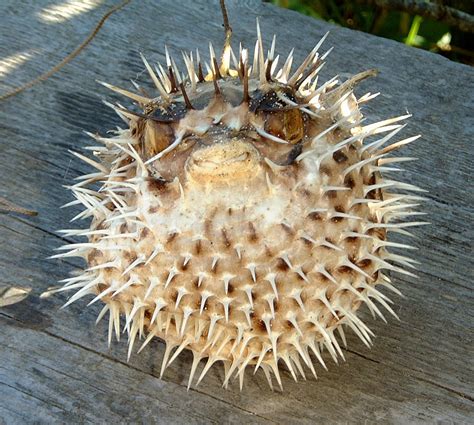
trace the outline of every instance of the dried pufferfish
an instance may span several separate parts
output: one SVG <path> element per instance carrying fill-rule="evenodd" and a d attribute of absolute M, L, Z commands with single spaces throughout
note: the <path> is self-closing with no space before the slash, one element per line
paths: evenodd
<path fill-rule="evenodd" d="M 78 290 L 67 305 L 91 293 L 105 304 L 97 320 L 109 312 L 109 344 L 114 331 L 119 340 L 123 315 L 131 354 L 136 339 L 146 336 L 143 347 L 155 336 L 167 343 L 161 373 L 185 348 L 193 352 L 189 386 L 196 376 L 198 384 L 213 364 L 222 361 L 225 369 L 224 387 L 232 376 L 239 377 L 241 388 L 247 366 L 263 370 L 271 387 L 273 373 L 281 387 L 279 368 L 284 363 L 296 380 L 298 372 L 304 377 L 304 364 L 316 375 L 311 354 L 326 368 L 321 352 L 326 348 L 335 362 L 344 357 L 335 332 L 345 345 L 344 327 L 350 327 L 368 347 L 373 334 L 355 313 L 364 302 L 373 314 L 385 319 L 377 303 L 397 317 L 379 286 L 397 292 L 383 270 L 412 274 L 399 266 L 413 267 L 414 261 L 388 249 L 412 247 L 386 240 L 388 231 L 407 233 L 405 228 L 422 223 L 400 221 L 411 215 L 418 197 L 404 193 L 418 188 L 381 176 L 381 172 L 396 170 L 391 165 L 411 158 L 388 158 L 390 152 L 418 138 L 414 137 L 387 144 L 404 126 L 400 124 L 406 115 L 363 126 L 359 106 L 375 96 L 369 94 L 357 99 L 353 93 L 354 84 L 374 72 L 361 73 L 341 84 L 334 78 L 318 86 L 318 73 L 327 54 L 317 53 L 326 35 L 292 73 L 292 52 L 278 70 L 274 39 L 266 58 L 259 26 L 252 63 L 245 48 L 235 58 L 228 38 L 219 62 L 211 45 L 206 75 L 198 54 L 183 54 L 187 74 L 183 76 L 166 49 L 166 68 L 143 62 L 158 92 L 154 98 L 137 86 L 140 95 L 105 83 L 106 87 L 134 100 L 141 112 L 110 104 L 129 126 L 109 138 L 90 135 L 102 145 L 91 147 L 98 161 L 74 154 L 98 170 L 71 187 L 77 200 L 70 204 L 82 204 L 87 208 L 74 219 L 92 217 L 90 229 L 62 231 L 69 236 L 87 236 L 88 242 L 67 245 L 57 257 L 76 256 L 85 258 L 89 267 L 80 275 L 67 279 L 62 290 Z M 206 361 L 201 373 L 195 374 L 202 359 Z M 101 181 L 102 187 L 97 191 L 89 186 Z"/>

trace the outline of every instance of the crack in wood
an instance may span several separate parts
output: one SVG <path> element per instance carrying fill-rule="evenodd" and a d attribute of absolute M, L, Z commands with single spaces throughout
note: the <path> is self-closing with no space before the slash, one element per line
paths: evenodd
<path fill-rule="evenodd" d="M 107 360 L 121 365 L 154 378 L 177 386 L 183 388 L 187 388 L 187 386 L 182 384 L 171 381 L 161 378 L 161 379 L 153 374 L 136 367 L 128 363 L 85 346 L 43 329 L 38 331 L 51 337 L 62 341 L 77 348 L 99 356 Z M 235 405 L 225 400 L 216 397 L 212 395 L 199 390 L 195 388 L 191 388 L 190 391 L 194 391 L 198 393 L 232 407 L 247 414 L 263 419 L 272 423 L 277 423 L 272 420 L 263 416 L 261 416 L 240 406 Z M 15 317 L 0 311 L 0 317 L 5 317 L 24 325 L 24 322 Z"/>
<path fill-rule="evenodd" d="M 22 389 L 18 388 L 14 386 L 1 381 L 0 380 L 0 385 L 3 385 L 12 389 L 16 391 L 20 392 L 41 402 L 49 406 L 53 406 L 65 412 L 67 411 L 66 409 L 59 405 L 55 403 L 54 403 L 50 400 L 45 400 L 38 396 Z"/>

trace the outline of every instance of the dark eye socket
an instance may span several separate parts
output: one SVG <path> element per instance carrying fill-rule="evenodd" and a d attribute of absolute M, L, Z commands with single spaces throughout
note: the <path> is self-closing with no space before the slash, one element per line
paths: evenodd
<path fill-rule="evenodd" d="M 249 110 L 252 112 L 258 112 L 273 111 L 278 110 L 286 106 L 284 102 L 279 99 L 275 91 L 271 91 L 264 93 L 257 89 L 251 96 L 251 100 L 249 106 Z"/>
<path fill-rule="evenodd" d="M 177 122 L 183 118 L 186 115 L 187 111 L 186 105 L 183 103 L 172 103 L 165 108 L 157 108 L 148 114 L 147 117 L 151 120 L 162 123 L 168 123 Z"/>
<path fill-rule="evenodd" d="M 277 93 L 273 90 L 266 92 L 261 92 L 260 90 L 256 90 L 256 91 L 252 93 L 249 109 L 252 112 L 274 112 L 287 109 L 289 105 L 280 98 Z M 283 89 L 281 91 L 281 95 L 285 96 L 290 101 L 296 102 L 296 98 L 292 92 L 289 88 Z"/>

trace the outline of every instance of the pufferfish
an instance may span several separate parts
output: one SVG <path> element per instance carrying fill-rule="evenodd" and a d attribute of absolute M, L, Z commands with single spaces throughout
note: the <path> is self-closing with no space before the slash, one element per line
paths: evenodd
<path fill-rule="evenodd" d="M 65 280 L 63 290 L 77 290 L 67 304 L 89 295 L 104 304 L 97 320 L 109 314 L 109 345 L 114 332 L 118 341 L 122 330 L 128 334 L 129 357 L 139 339 L 144 339 L 140 351 L 156 336 L 166 344 L 161 373 L 186 349 L 193 354 L 188 386 L 200 382 L 214 363 L 224 364 L 223 384 L 226 388 L 231 378 L 238 378 L 242 389 L 246 368 L 263 371 L 271 388 L 273 376 L 281 387 L 281 366 L 296 379 L 308 369 L 316 376 L 314 360 L 326 368 L 324 350 L 337 363 L 344 355 L 341 345 L 346 345 L 345 329 L 349 328 L 369 347 L 373 331 L 358 317 L 358 309 L 365 304 L 373 315 L 385 320 L 381 307 L 397 317 L 381 287 L 399 293 L 386 274 L 389 270 L 410 275 L 415 261 L 392 250 L 412 248 L 386 239 L 390 232 L 408 233 L 406 228 L 423 223 L 404 219 L 414 215 L 419 196 L 405 193 L 420 189 L 382 175 L 398 169 L 392 165 L 412 158 L 388 156 L 393 151 L 415 140 L 418 136 L 391 142 L 404 126 L 405 115 L 364 125 L 360 106 L 376 96 L 369 93 L 358 99 L 352 90 L 359 81 L 375 73 L 371 69 L 340 83 L 336 77 L 320 84 L 317 77 L 327 55 L 319 52 L 327 33 L 298 67 L 292 70 L 293 50 L 280 68 L 275 53 L 275 37 L 266 55 L 258 22 L 253 59 L 242 45 L 236 58 L 228 37 L 219 60 L 210 44 L 210 63 L 201 62 L 199 52 L 183 53 L 185 73 L 181 72 L 166 48 L 166 65 L 153 65 L 141 56 L 156 91 L 151 94 L 134 82 L 136 93 L 105 83 L 101 84 L 135 102 L 128 108 L 108 103 L 127 124 L 107 138 L 90 134 L 100 145 L 89 148 L 97 159 L 73 153 L 95 169 L 70 188 L 77 199 L 69 204 L 81 204 L 86 208 L 72 220 L 90 218 L 89 228 L 62 231 L 65 235 L 86 237 L 87 241 L 65 245 L 56 257 L 78 256 L 88 264 L 82 273 Z"/>

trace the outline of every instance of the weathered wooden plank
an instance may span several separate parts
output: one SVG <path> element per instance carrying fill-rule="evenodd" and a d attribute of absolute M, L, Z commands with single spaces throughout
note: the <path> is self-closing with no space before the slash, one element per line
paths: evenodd
<path fill-rule="evenodd" d="M 41 331 L 41 339 L 37 338 L 38 328 L 32 329 L 19 322 L 2 316 L 1 336 L 4 341 L 2 361 L 7 363 L 8 368 L 0 367 L 1 393 L 10 398 L 7 403 L 2 399 L 3 419 L 12 418 L 23 413 L 23 418 L 48 423 L 52 417 L 57 423 L 98 422 L 106 421 L 110 423 L 155 423 L 178 424 L 184 423 L 197 424 L 220 423 L 224 412 L 228 423 L 236 423 L 242 421 L 265 424 L 270 422 L 243 410 L 196 392 L 191 395 L 182 386 L 161 380 L 106 355 L 83 349 L 46 331 Z M 23 407 L 29 405 L 29 400 L 34 401 L 35 407 L 34 413 Z M 21 343 L 25 340 L 34 341 L 33 345 Z"/>
<path fill-rule="evenodd" d="M 410 134 L 423 133 L 423 138 L 404 151 L 420 161 L 406 164 L 406 180 L 429 190 L 426 207 L 432 226 L 416 230 L 418 251 L 414 257 L 422 262 L 419 280 L 394 277 L 406 298 L 396 300 L 401 323 L 390 320 L 388 325 L 368 320 L 377 337 L 371 351 L 350 334 L 346 363 L 319 372 L 319 379 L 296 383 L 285 373 L 283 394 L 269 392 L 263 375 L 247 376 L 244 393 L 239 393 L 237 384 L 225 392 L 220 387 L 222 371 L 214 369 L 198 388 L 185 392 L 191 356 L 184 354 L 166 372 L 163 380 L 157 379 L 164 346 L 157 340 L 127 364 L 125 342 L 106 348 L 105 325 L 92 326 L 100 306 L 85 309 L 83 302 L 59 311 L 66 298 L 65 294 L 41 300 L 37 295 L 81 263 L 74 260 L 59 262 L 46 260 L 53 248 L 64 243 L 53 231 L 67 226 L 75 211 L 57 209 L 72 198 L 61 186 L 89 169 L 66 153 L 68 149 L 80 149 L 87 141 L 81 130 L 104 132 L 120 123 L 99 99 L 110 95 L 93 81 L 97 78 L 121 85 L 142 72 L 137 51 L 163 62 L 164 42 L 173 50 L 201 47 L 205 52 L 209 38 L 218 44 L 223 37 L 217 1 L 173 2 L 169 0 L 156 3 L 149 1 L 134 2 L 112 17 L 84 53 L 49 81 L 2 104 L 0 157 L 2 161 L 0 194 L 40 212 L 39 217 L 27 218 L 0 216 L 0 280 L 33 285 L 35 294 L 22 303 L 2 309 L 0 360 L 0 415 L 7 423 L 42 422 L 65 422 L 136 421 L 165 423 L 204 422 L 354 423 L 383 421 L 393 423 L 468 423 L 473 410 L 472 323 L 473 307 L 471 275 L 472 271 L 472 191 L 467 190 L 473 154 L 469 144 L 474 134 L 472 119 L 474 74 L 471 68 L 386 40 L 332 26 L 255 1 L 228 1 L 235 38 L 252 47 L 255 34 L 255 16 L 261 16 L 266 43 L 276 31 L 282 55 L 296 45 L 299 60 L 328 29 L 332 29 L 328 44 L 337 46 L 324 71 L 328 77 L 374 67 L 381 69 L 379 78 L 364 83 L 363 90 L 382 91 L 382 95 L 365 109 L 371 121 L 406 111 L 415 114 L 409 125 Z M 113 1 L 59 23 L 46 22 L 40 18 L 49 1 L 4 2 L 1 6 L 5 22 L 1 29 L 1 57 L 32 51 L 32 57 L 4 79 L 10 86 L 32 78 L 75 48 Z"/>
<path fill-rule="evenodd" d="M 407 330 L 398 330 L 395 323 L 389 323 L 391 335 L 387 335 L 387 326 L 374 329 L 380 335 L 374 348 L 382 344 L 380 357 L 360 346 L 355 338 L 349 337 L 350 352 L 346 354 L 347 362 L 338 367 L 332 364 L 328 373 L 321 370 L 319 381 L 310 380 L 295 384 L 287 374 L 284 379 L 285 392 L 271 394 L 267 389 L 264 377 L 257 375 L 255 382 L 249 375 L 244 394 L 240 394 L 235 384 L 230 391 L 222 393 L 219 386 L 222 378 L 222 371 L 212 370 L 209 377 L 196 390 L 281 423 L 290 421 L 295 408 L 299 413 L 298 420 L 301 424 L 316 420 L 337 420 L 342 423 L 354 420 L 354 408 L 357 412 L 357 420 L 373 420 L 377 417 L 395 421 L 399 415 L 407 420 L 438 418 L 450 418 L 459 422 L 469 414 L 470 401 L 456 394 L 457 388 L 439 388 L 444 383 L 437 374 L 432 381 L 428 374 L 434 363 L 443 360 L 443 366 L 453 370 L 461 370 L 460 366 L 451 369 L 447 360 L 442 357 L 433 358 L 433 347 L 429 347 L 418 334 L 407 340 L 399 339 Z M 71 311 L 58 311 L 59 306 L 67 299 L 63 296 L 40 301 L 35 296 L 22 303 L 3 309 L 3 313 L 15 318 L 27 327 L 52 334 L 100 354 L 109 356 L 122 365 L 126 361 L 126 343 L 115 344 L 109 351 L 105 341 L 106 325 L 100 325 L 97 329 L 92 325 L 99 308 L 84 309 L 80 304 L 71 306 Z M 158 376 L 163 350 L 162 343 L 154 342 L 138 356 L 133 356 L 130 363 L 129 380 L 134 381 L 136 369 L 154 376 Z M 171 381 L 185 387 L 191 357 L 183 354 L 165 374 L 165 381 Z M 27 351 L 43 339 L 42 333 L 35 337 L 17 338 L 18 352 Z M 51 263 L 43 276 L 46 281 L 35 280 L 44 288 L 59 274 Z M 411 366 L 414 354 L 427 357 L 422 359 L 421 372 Z M 402 348 L 403 343 L 409 343 L 408 350 L 415 350 L 417 342 L 422 347 L 407 358 Z M 401 358 L 402 366 L 386 361 L 392 351 Z M 28 235 L 28 225 L 15 226 L 15 231 Z M 46 251 L 39 246 L 33 246 L 32 250 L 44 258 Z M 352 408 L 339 412 L 338 406 L 341 401 Z M 21 265 L 11 271 L 13 275 L 20 274 Z M 74 367 L 68 360 L 63 367 Z M 185 395 L 192 399 L 195 390 Z M 19 246 L 28 247 L 27 243 L 20 241 Z M 420 339 L 412 344 L 411 339 Z M 460 360 L 465 362 L 467 354 Z M 83 376 L 87 383 L 90 378 Z M 456 357 L 450 361 L 458 362 Z M 437 400 L 433 407 L 432 400 Z M 439 356 L 450 356 L 444 353 Z"/>

